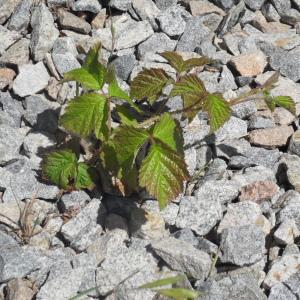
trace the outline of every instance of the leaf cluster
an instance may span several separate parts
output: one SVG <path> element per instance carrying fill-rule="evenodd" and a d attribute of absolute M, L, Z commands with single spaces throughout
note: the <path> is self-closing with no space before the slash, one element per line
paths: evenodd
<path fill-rule="evenodd" d="M 98 165 L 105 169 L 118 183 L 119 190 L 124 194 L 129 194 L 144 189 L 152 196 L 158 200 L 161 209 L 165 207 L 167 203 L 183 192 L 184 182 L 189 180 L 189 175 L 184 157 L 184 145 L 182 128 L 174 115 L 180 114 L 182 118 L 191 122 L 200 111 L 204 111 L 208 114 L 211 132 L 216 131 L 228 121 L 231 115 L 231 103 L 225 100 L 220 93 L 208 93 L 203 83 L 196 74 L 191 71 L 196 67 L 201 67 L 212 62 L 208 57 L 185 59 L 175 52 L 165 52 L 161 54 L 176 71 L 176 79 L 162 69 L 155 68 L 142 70 L 131 82 L 129 91 L 122 89 L 117 80 L 112 64 L 103 65 L 100 61 L 101 47 L 99 43 L 90 50 L 82 67 L 65 73 L 63 81 L 74 81 L 82 87 L 82 92 L 68 102 L 60 119 L 59 124 L 66 132 L 87 142 L 92 149 L 92 159 L 83 159 L 70 149 L 54 151 L 47 156 L 43 168 L 45 176 L 52 182 L 64 189 L 94 188 Z M 278 97 L 272 98 L 264 86 L 265 100 L 272 111 L 277 104 L 295 113 L 294 103 L 290 97 Z M 169 112 L 166 103 L 173 100 L 176 95 L 182 98 L 183 107 L 180 111 Z M 167 86 L 171 86 L 171 92 L 162 100 L 163 92 Z"/>

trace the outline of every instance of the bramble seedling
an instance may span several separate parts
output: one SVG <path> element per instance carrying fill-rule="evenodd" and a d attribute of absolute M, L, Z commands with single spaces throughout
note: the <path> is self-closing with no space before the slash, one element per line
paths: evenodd
<path fill-rule="evenodd" d="M 212 133 L 224 125 L 231 117 L 231 106 L 249 100 L 249 96 L 259 93 L 263 95 L 267 105 L 272 111 L 277 106 L 283 107 L 295 114 L 295 104 L 291 98 L 283 96 L 272 98 L 269 91 L 278 78 L 278 72 L 262 86 L 232 101 L 225 101 L 221 94 L 207 92 L 203 83 L 196 74 L 189 72 L 195 67 L 203 66 L 212 62 L 208 57 L 185 59 L 175 52 L 165 52 L 161 54 L 176 71 L 176 79 L 173 78 L 162 69 L 146 69 L 139 73 L 131 82 L 129 94 L 120 87 L 116 78 L 114 70 L 110 64 L 106 65 L 99 62 L 100 44 L 97 44 L 90 50 L 82 67 L 71 71 L 65 74 L 64 81 L 74 81 L 84 90 L 68 103 L 64 113 L 60 119 L 60 124 L 68 133 L 89 142 L 93 149 L 91 158 L 84 162 L 79 162 L 79 154 L 71 149 L 58 150 L 47 155 L 43 167 L 43 172 L 50 181 L 64 189 L 94 188 L 97 168 L 100 164 L 113 178 L 117 179 L 117 186 L 125 194 L 129 194 L 142 188 L 158 200 L 161 209 L 182 192 L 184 182 L 189 180 L 189 175 L 184 157 L 184 145 L 182 129 L 175 116 L 181 115 L 182 119 L 187 119 L 190 123 L 200 111 L 205 111 L 208 115 Z M 166 103 L 172 100 L 174 96 L 181 96 L 184 108 L 168 113 Z M 169 85 L 173 85 L 170 94 L 162 99 L 163 90 Z M 119 126 L 111 126 L 117 122 Z"/>

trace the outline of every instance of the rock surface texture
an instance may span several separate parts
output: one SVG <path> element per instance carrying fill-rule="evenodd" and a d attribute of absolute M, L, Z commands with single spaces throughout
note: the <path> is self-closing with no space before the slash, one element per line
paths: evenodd
<path fill-rule="evenodd" d="M 300 0 L 43 0 L 0 0 L 0 300 L 68 300 L 83 293 L 82 300 L 164 300 L 153 291 L 138 289 L 140 285 L 156 280 L 184 273 L 188 277 L 182 284 L 186 287 L 203 293 L 201 300 L 300 300 L 300 8 Z M 189 125 L 182 122 L 186 159 L 193 181 L 186 184 L 185 192 L 161 212 L 155 199 L 144 198 L 142 202 L 105 192 L 99 187 L 92 191 L 63 191 L 45 181 L 41 174 L 42 156 L 67 137 L 58 124 L 59 115 L 64 111 L 66 102 L 75 96 L 76 88 L 74 84 L 61 81 L 65 72 L 80 67 L 88 50 L 97 42 L 102 42 L 102 60 L 110 60 L 115 69 L 120 85 L 125 88 L 142 68 L 162 68 L 173 77 L 176 71 L 158 54 L 164 51 L 177 51 L 186 58 L 207 56 L 214 60 L 212 64 L 192 71 L 201 79 L 209 92 L 223 94 L 225 99 L 233 99 L 255 87 L 261 86 L 278 70 L 278 81 L 270 92 L 273 97 L 285 95 L 292 97 L 296 103 L 296 115 L 278 107 L 271 113 L 256 95 L 253 101 L 232 106 L 231 119 L 213 135 L 209 135 L 209 125 L 206 114 L 200 112 Z M 171 111 L 182 107 L 181 100 L 175 97 L 168 104 Z"/>

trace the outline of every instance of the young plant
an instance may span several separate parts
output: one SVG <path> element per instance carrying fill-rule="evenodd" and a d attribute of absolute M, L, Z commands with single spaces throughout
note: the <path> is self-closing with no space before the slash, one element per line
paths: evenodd
<path fill-rule="evenodd" d="M 68 103 L 59 123 L 69 134 L 80 138 L 84 142 L 86 152 L 90 152 L 90 158 L 85 161 L 79 161 L 79 153 L 70 148 L 53 152 L 47 156 L 43 166 L 44 175 L 53 183 L 64 189 L 94 188 L 97 179 L 97 169 L 103 168 L 115 179 L 116 185 L 124 194 L 138 192 L 141 188 L 145 188 L 147 192 L 158 200 L 161 209 L 165 207 L 169 201 L 177 197 L 183 190 L 183 183 L 189 180 L 189 175 L 184 157 L 184 145 L 182 129 L 175 116 L 181 114 L 182 118 L 191 122 L 200 111 L 204 111 L 208 113 L 211 132 L 217 131 L 231 116 L 231 105 L 245 101 L 248 101 L 248 97 L 259 92 L 263 94 L 267 104 L 272 111 L 277 106 L 281 106 L 295 113 L 295 105 L 290 97 L 280 97 L 272 98 L 268 92 L 272 85 L 277 80 L 274 76 L 264 85 L 230 102 L 225 100 L 221 94 L 207 92 L 203 83 L 196 75 L 190 72 L 194 67 L 203 66 L 212 62 L 209 58 L 203 57 L 184 60 L 177 52 L 165 52 L 161 54 L 176 71 L 176 78 L 171 77 L 164 70 L 155 68 L 142 70 L 131 82 L 129 94 L 120 87 L 111 64 L 105 65 L 99 62 L 100 44 L 97 44 L 90 50 L 82 67 L 71 71 L 65 74 L 64 81 L 75 81 L 83 90 L 82 95 L 78 93 L 76 97 Z M 181 96 L 183 103 L 183 108 L 169 113 L 166 104 L 175 96 Z M 172 85 L 171 93 L 165 97 L 161 97 L 166 87 Z"/>

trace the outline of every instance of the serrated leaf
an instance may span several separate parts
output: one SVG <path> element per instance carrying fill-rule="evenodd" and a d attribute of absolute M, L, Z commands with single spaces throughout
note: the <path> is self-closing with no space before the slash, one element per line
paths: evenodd
<path fill-rule="evenodd" d="M 68 104 L 65 112 L 60 120 L 60 124 L 67 130 L 72 133 L 78 134 L 80 136 L 84 138 L 89 137 L 93 132 L 98 139 L 103 139 L 107 138 L 108 131 L 107 127 L 108 111 L 108 105 L 105 96 L 94 93 L 89 94 L 85 94 L 76 98 Z"/>
<path fill-rule="evenodd" d="M 70 81 L 76 81 L 81 84 L 84 88 L 94 90 L 98 90 L 102 88 L 104 84 L 106 75 L 106 67 L 100 63 L 99 64 L 98 57 L 101 45 L 99 43 L 92 47 L 88 53 L 84 64 L 81 68 L 75 69 L 65 73 L 64 76 L 63 82 Z"/>
<path fill-rule="evenodd" d="M 140 286 L 139 288 L 144 289 L 149 288 L 147 289 L 160 287 L 162 286 L 169 285 L 177 283 L 186 279 L 186 276 L 184 275 L 177 275 L 179 276 L 170 277 L 153 281 L 151 282 Z"/>
<path fill-rule="evenodd" d="M 169 289 L 162 289 L 156 290 L 160 295 L 168 297 L 175 300 L 183 300 L 196 299 L 198 296 L 199 298 L 199 293 L 196 291 L 188 289 L 182 288 L 173 288 Z"/>
<path fill-rule="evenodd" d="M 204 85 L 202 81 L 194 74 L 187 74 L 189 75 L 185 75 L 178 80 L 174 85 L 172 90 L 170 94 L 170 97 L 178 96 L 178 95 L 182 96 L 186 94 L 199 95 L 203 95 L 201 94 L 206 93 L 206 90 Z"/>
<path fill-rule="evenodd" d="M 263 92 L 264 100 L 265 102 L 271 112 L 273 112 L 275 109 L 276 105 L 274 99 L 270 94 L 269 91 L 265 91 Z"/>
<path fill-rule="evenodd" d="M 157 69 L 153 68 L 154 69 L 150 69 L 144 70 L 137 75 L 133 80 L 131 84 L 131 89 L 130 94 L 131 98 L 135 98 L 139 100 L 146 98 L 151 104 L 154 103 L 161 94 L 163 89 L 172 79 L 165 71 L 161 69 Z"/>
<path fill-rule="evenodd" d="M 278 97 L 274 97 L 273 99 L 276 105 L 284 108 L 289 111 L 293 114 L 296 114 L 296 105 L 292 98 L 288 96 L 276 96 Z"/>
<path fill-rule="evenodd" d="M 203 109 L 208 113 L 210 122 L 211 132 L 215 131 L 221 127 L 229 120 L 231 116 L 231 112 L 230 105 L 228 102 L 223 99 L 222 95 L 216 94 L 209 94 L 206 98 L 203 105 Z"/>
<path fill-rule="evenodd" d="M 174 69 L 179 73 L 186 72 L 190 70 L 195 67 L 204 65 L 212 62 L 212 60 L 207 57 L 193 58 L 185 60 L 177 53 L 173 51 L 167 51 L 159 54 L 165 58 Z"/>
<path fill-rule="evenodd" d="M 207 94 L 205 87 L 202 81 L 194 74 L 190 74 L 184 76 L 180 78 L 178 82 L 176 82 L 170 94 L 171 97 L 179 95 L 181 96 L 183 100 L 184 114 L 188 119 L 190 123 L 200 110 L 202 106 L 203 101 Z"/>
<path fill-rule="evenodd" d="M 183 72 L 184 70 L 184 61 L 182 57 L 177 53 L 172 51 L 167 51 L 159 54 L 165 58 L 174 69 L 179 73 Z"/>
<path fill-rule="evenodd" d="M 100 89 L 100 85 L 96 78 L 94 78 L 92 74 L 89 73 L 86 69 L 82 68 L 79 68 L 72 70 L 64 74 L 64 78 L 63 82 L 70 81 L 76 81 L 80 83 L 87 89 L 96 90 Z"/>
<path fill-rule="evenodd" d="M 183 157 L 178 154 L 165 144 L 155 139 L 155 143 L 151 147 L 149 153 L 143 161 L 139 173 L 139 183 L 141 187 L 145 187 L 149 194 L 155 197 L 159 202 L 160 209 L 164 208 L 170 200 L 175 199 L 183 190 L 183 181 L 188 179 L 189 177 L 185 161 Z"/>
<path fill-rule="evenodd" d="M 128 108 L 122 105 L 117 105 L 116 108 L 117 113 L 120 118 L 121 122 L 123 125 L 134 126 L 138 125 L 138 123 L 136 119 L 132 114 Z"/>
<path fill-rule="evenodd" d="M 166 113 L 165 113 L 155 125 L 152 130 L 153 137 L 154 137 L 160 140 L 169 146 L 172 150 L 177 151 L 177 152 L 182 154 L 183 144 L 183 138 L 181 126 L 180 126 L 178 121 L 172 118 L 170 114 Z"/>
<path fill-rule="evenodd" d="M 195 67 L 203 66 L 212 62 L 213 61 L 209 58 L 204 56 L 203 57 L 197 58 L 192 58 L 184 61 L 184 71 L 188 71 Z"/>
<path fill-rule="evenodd" d="M 83 189 L 81 188 L 93 189 L 95 185 L 93 181 L 93 177 L 92 170 L 89 166 L 82 162 L 79 162 L 77 168 L 77 174 L 76 179 L 74 184 L 76 189 Z"/>
<path fill-rule="evenodd" d="M 60 151 L 56 151 L 49 154 L 46 158 L 46 160 L 43 166 L 43 172 L 48 179 L 53 183 L 64 189 L 68 187 L 70 180 L 76 177 L 77 173 L 77 158 L 75 154 L 69 150 L 62 150 Z"/>

